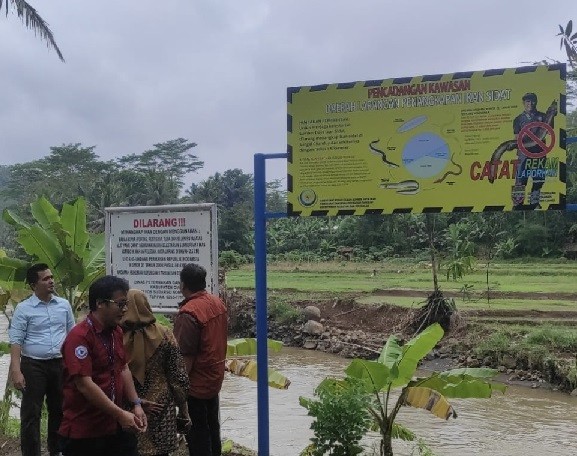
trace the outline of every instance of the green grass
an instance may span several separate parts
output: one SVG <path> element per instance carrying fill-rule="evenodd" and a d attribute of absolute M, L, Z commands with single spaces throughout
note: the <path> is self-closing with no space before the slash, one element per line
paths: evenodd
<path fill-rule="evenodd" d="M 274 263 L 268 265 L 267 280 L 269 290 L 275 290 L 279 293 L 286 289 L 304 294 L 311 293 L 369 293 L 381 289 L 414 289 L 423 293 L 423 298 L 381 297 L 361 298 L 361 302 L 378 304 L 384 302 L 405 306 L 417 305 L 423 301 L 426 294 L 432 291 L 432 274 L 429 264 L 408 259 L 393 259 L 386 262 L 374 263 L 340 262 L 306 263 Z M 536 292 L 545 295 L 559 292 L 568 293 L 576 293 L 575 280 L 577 273 L 577 262 L 563 261 L 552 262 L 533 259 L 524 259 L 519 261 L 493 263 L 490 268 L 489 283 L 491 291 L 508 292 Z M 457 304 L 460 308 L 485 309 L 577 310 L 577 305 L 573 301 L 560 299 L 548 300 L 493 299 L 488 307 L 486 300 L 478 297 L 487 290 L 485 265 L 479 262 L 475 270 L 460 281 L 447 281 L 442 267 L 438 277 L 440 290 L 458 293 L 465 284 L 470 285 L 473 299 L 469 301 L 457 298 Z M 227 284 L 229 288 L 254 289 L 254 265 L 246 265 L 238 269 L 229 271 L 227 275 Z"/>
<path fill-rule="evenodd" d="M 477 327 L 478 334 L 474 329 L 468 335 L 469 340 L 468 344 L 473 347 L 473 352 L 480 358 L 490 357 L 498 363 L 502 362 L 505 356 L 509 356 L 516 360 L 517 366 L 521 365 L 523 369 L 538 370 L 552 377 L 547 380 L 562 381 L 564 390 L 572 391 L 577 385 L 577 372 L 575 365 L 574 354 L 577 350 L 577 335 L 574 330 L 547 324 L 536 327 L 531 327 L 520 325 L 489 324 L 482 327 Z"/>
<path fill-rule="evenodd" d="M 566 300 L 536 300 L 514 299 L 491 299 L 489 305 L 485 299 L 463 300 L 460 298 L 454 298 L 458 309 L 465 310 L 525 310 L 548 311 L 577 311 L 577 303 Z M 370 295 L 372 296 L 363 296 L 355 299 L 358 302 L 364 304 L 380 305 L 385 303 L 397 305 L 403 307 L 419 307 L 425 304 L 426 297 L 421 298 L 415 297 L 381 296 Z"/>
<path fill-rule="evenodd" d="M 573 330 L 546 325 L 528 332 L 525 339 L 525 343 L 536 346 L 546 347 L 552 351 L 577 352 L 577 333 Z"/>

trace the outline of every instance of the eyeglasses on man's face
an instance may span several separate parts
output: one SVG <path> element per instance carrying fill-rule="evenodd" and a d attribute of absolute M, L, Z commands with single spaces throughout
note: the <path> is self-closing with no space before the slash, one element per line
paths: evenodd
<path fill-rule="evenodd" d="M 121 310 L 127 307 L 128 303 L 128 300 L 126 299 L 115 301 L 117 300 L 109 299 L 104 299 L 103 301 L 105 302 L 112 303 L 116 304 L 120 310 Z"/>

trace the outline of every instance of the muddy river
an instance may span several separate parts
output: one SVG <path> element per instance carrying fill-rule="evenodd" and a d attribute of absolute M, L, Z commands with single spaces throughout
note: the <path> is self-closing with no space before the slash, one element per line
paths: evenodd
<path fill-rule="evenodd" d="M 441 420 L 424 411 L 405 407 L 399 412 L 398 421 L 411 429 L 428 443 L 438 456 L 488 455 L 495 456 L 537 455 L 570 456 L 577 454 L 577 398 L 565 394 L 546 390 L 511 386 L 504 396 L 497 392 L 490 400 L 452 400 L 459 417 L 448 421 Z M 342 376 L 343 370 L 351 361 L 321 352 L 284 348 L 282 352 L 271 356 L 271 366 L 281 371 L 292 381 L 290 388 L 284 391 L 269 389 L 270 413 L 270 452 L 272 456 L 296 456 L 309 442 L 312 432 L 309 428 L 311 419 L 297 401 L 300 396 L 312 397 L 314 388 L 327 376 Z M 250 448 L 257 449 L 257 384 L 242 378 L 227 376 L 221 397 L 222 434 Z M 413 448 L 411 444 L 395 441 L 395 455 L 410 456 Z M 374 436 L 365 442 L 368 455 L 374 442 Z"/>

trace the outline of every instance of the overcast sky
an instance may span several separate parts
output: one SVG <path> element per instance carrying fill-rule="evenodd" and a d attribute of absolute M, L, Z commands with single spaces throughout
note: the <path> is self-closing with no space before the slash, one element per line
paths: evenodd
<path fill-rule="evenodd" d="M 577 2 L 570 0 L 541 1 L 465 0 L 362 1 L 326 0 L 125 0 L 105 3 L 67 0 L 29 0 L 51 27 L 65 58 L 65 64 L 13 15 L 0 14 L 0 164 L 12 164 L 41 158 L 49 154 L 49 146 L 78 142 L 96 146 L 95 152 L 103 159 L 144 151 L 156 143 L 183 136 L 199 145 L 193 150 L 206 166 L 191 179 L 196 182 L 230 168 L 240 168 L 252 174 L 254 153 L 286 152 L 286 87 L 519 66 L 547 57 L 564 60 L 564 53 L 559 50 L 558 25 L 577 18 Z M 286 165 L 278 161 L 267 165 L 268 178 L 285 177 Z"/>

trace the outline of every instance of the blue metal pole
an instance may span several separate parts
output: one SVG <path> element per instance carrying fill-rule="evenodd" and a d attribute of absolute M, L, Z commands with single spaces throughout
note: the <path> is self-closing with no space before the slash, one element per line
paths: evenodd
<path fill-rule="evenodd" d="M 258 451 L 258 456 L 269 456 L 269 407 L 268 384 L 268 338 L 267 297 L 267 270 L 266 263 L 267 259 L 266 244 L 266 218 L 277 218 L 286 217 L 286 213 L 266 213 L 266 159 L 286 159 L 289 154 L 283 153 L 276 154 L 254 154 L 254 211 L 255 233 L 255 285 L 256 307 L 257 355 L 257 369 Z"/>
<path fill-rule="evenodd" d="M 267 307 L 267 281 L 266 258 L 266 181 L 265 158 L 264 154 L 254 154 L 254 210 L 255 232 L 255 280 L 257 351 L 257 383 L 258 415 L 258 456 L 269 456 L 269 407 L 268 384 Z"/>

